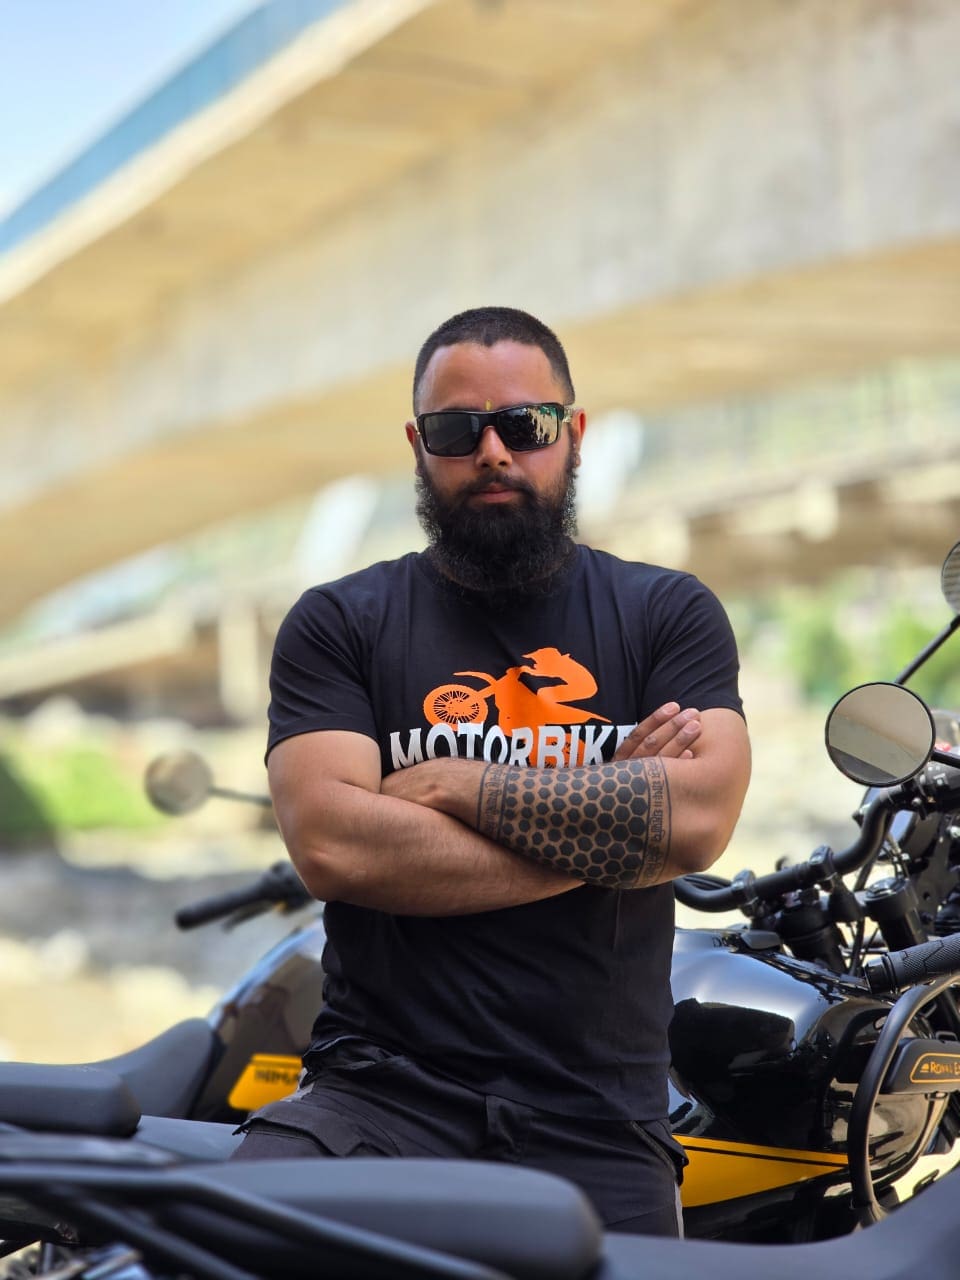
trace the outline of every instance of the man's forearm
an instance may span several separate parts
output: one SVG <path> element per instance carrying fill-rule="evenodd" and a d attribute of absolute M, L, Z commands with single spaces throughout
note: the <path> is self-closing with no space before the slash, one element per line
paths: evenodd
<path fill-rule="evenodd" d="M 527 768 L 454 759 L 440 759 L 419 764 L 383 780 L 385 788 L 419 804 L 451 814 L 515 853 L 604 887 L 640 888 L 709 867 L 726 846 L 738 815 L 749 775 L 749 746 L 742 720 L 732 711 L 716 710 L 701 717 L 709 722 L 709 745 L 700 758 L 630 757 L 594 765 L 545 769 Z"/>
<path fill-rule="evenodd" d="M 316 807 L 324 816 L 321 828 L 278 814 L 289 852 L 307 888 L 319 899 L 343 901 L 394 914 L 437 915 L 467 914 L 520 905 L 563 893 L 581 885 L 583 880 L 518 856 L 447 814 L 359 788 L 334 785 Z"/>
<path fill-rule="evenodd" d="M 570 770 L 528 770 L 492 764 L 485 769 L 480 782 L 475 829 L 510 850 L 592 883 L 613 888 L 640 888 L 656 883 L 661 877 L 669 855 L 672 826 L 669 780 L 662 760 L 654 757 Z"/>

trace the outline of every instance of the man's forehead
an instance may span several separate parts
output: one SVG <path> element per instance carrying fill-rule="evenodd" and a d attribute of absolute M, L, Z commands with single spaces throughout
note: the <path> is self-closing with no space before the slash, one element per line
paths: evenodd
<path fill-rule="evenodd" d="M 439 396 L 449 408 L 459 396 L 466 396 L 469 401 L 460 407 L 492 409 L 501 404 L 540 399 L 558 399 L 558 389 L 556 377 L 546 354 L 536 345 L 504 340 L 490 346 L 469 342 L 446 345 L 436 350 L 425 368 L 420 388 L 420 399 L 425 402 Z"/>

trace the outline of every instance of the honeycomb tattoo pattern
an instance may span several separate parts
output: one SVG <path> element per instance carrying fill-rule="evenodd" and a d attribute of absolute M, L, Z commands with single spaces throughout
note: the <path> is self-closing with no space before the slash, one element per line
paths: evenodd
<path fill-rule="evenodd" d="M 645 887 L 657 881 L 670 850 L 670 797 L 666 773 L 660 758 L 652 757 L 567 769 L 530 769 L 490 764 L 481 779 L 477 824 L 477 830 L 517 853 L 594 884 L 617 888 Z"/>

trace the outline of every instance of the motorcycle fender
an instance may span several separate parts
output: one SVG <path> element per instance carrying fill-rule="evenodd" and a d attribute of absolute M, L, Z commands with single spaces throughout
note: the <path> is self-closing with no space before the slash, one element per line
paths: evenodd
<path fill-rule="evenodd" d="M 234 1084 L 228 1099 L 229 1105 L 237 1110 L 250 1111 L 287 1096 L 297 1089 L 302 1066 L 300 1057 L 257 1053 L 252 1056 L 243 1071 Z"/>

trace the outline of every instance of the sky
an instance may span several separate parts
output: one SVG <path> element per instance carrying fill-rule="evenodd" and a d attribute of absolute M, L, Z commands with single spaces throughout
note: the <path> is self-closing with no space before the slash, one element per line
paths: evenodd
<path fill-rule="evenodd" d="M 263 0 L 163 0 L 155 5 L 142 0 L 0 0 L 0 216 L 14 207 L 182 65 L 243 16 L 261 4 Z"/>

